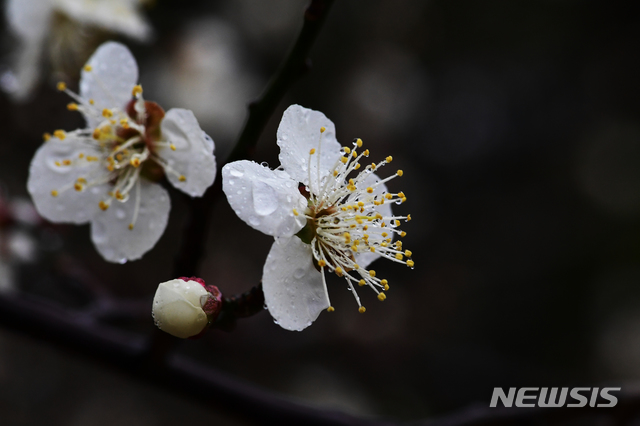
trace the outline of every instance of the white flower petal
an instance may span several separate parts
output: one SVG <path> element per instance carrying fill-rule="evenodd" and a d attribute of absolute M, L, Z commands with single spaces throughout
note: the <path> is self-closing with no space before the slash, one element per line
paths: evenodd
<path fill-rule="evenodd" d="M 380 257 L 380 255 L 369 251 L 359 252 L 355 255 L 357 264 L 363 268 L 367 268 L 371 263 Z M 375 239 L 382 239 L 381 232 L 387 232 L 392 239 L 395 234 L 383 228 L 370 226 L 367 232 L 372 240 Z M 375 184 L 381 180 L 376 174 L 372 173 L 361 183 L 356 186 L 359 188 L 366 188 Z M 392 216 L 392 211 L 390 203 L 374 207 L 374 210 L 381 214 L 384 217 L 388 217 Z M 372 195 L 379 195 L 387 192 L 387 186 L 383 183 L 375 187 Z"/>
<path fill-rule="evenodd" d="M 138 80 L 138 69 L 135 59 L 127 47 L 117 42 L 106 42 L 101 45 L 90 58 L 86 64 L 91 66 L 91 71 L 82 70 L 80 84 L 80 96 L 86 100 L 93 99 L 95 108 L 99 110 L 106 108 L 124 108 L 128 101 L 132 99 L 132 90 Z M 87 118 L 89 126 L 98 124 Z"/>
<path fill-rule="evenodd" d="M 101 154 L 85 144 L 78 138 L 70 133 L 63 141 L 55 137 L 46 142 L 39 148 L 31 162 L 27 187 L 39 214 L 50 221 L 55 222 L 66 222 L 78 224 L 88 222 L 99 209 L 97 204 L 109 191 L 108 184 L 101 184 L 90 187 L 86 187 L 81 191 L 76 191 L 73 186 L 79 178 L 84 178 L 87 182 L 104 181 L 107 174 L 106 169 L 97 161 L 87 162 L 86 156 L 97 156 Z M 71 161 L 71 165 L 64 165 L 65 160 Z M 57 191 L 57 196 L 52 196 L 52 191 Z M 80 154 L 84 154 L 84 159 L 79 158 Z"/>
<path fill-rule="evenodd" d="M 173 186 L 194 197 L 202 196 L 208 187 L 213 183 L 216 173 L 216 163 L 214 155 L 214 144 L 212 139 L 204 133 L 194 115 L 190 110 L 173 108 L 167 112 L 161 124 L 162 136 L 164 140 L 172 144 L 176 148 L 163 147 L 158 151 L 158 155 L 163 158 L 176 173 L 167 173 L 167 177 Z M 183 181 L 179 181 L 180 174 L 187 178 Z"/>
<path fill-rule="evenodd" d="M 297 183 L 293 180 L 283 171 L 271 170 L 254 162 L 243 160 L 225 165 L 222 170 L 223 188 L 229 203 L 239 217 L 253 228 L 271 236 L 291 236 L 298 232 L 304 225 L 304 219 L 300 216 L 294 216 L 293 209 L 297 209 L 302 213 L 306 204 L 306 200 L 299 192 Z"/>
<path fill-rule="evenodd" d="M 341 155 L 340 150 L 341 146 L 336 140 L 334 124 L 321 112 L 305 108 L 298 105 L 291 105 L 284 113 L 277 132 L 277 143 L 280 148 L 279 160 L 285 171 L 296 181 L 309 185 L 312 193 L 318 193 L 317 182 L 332 171 L 332 168 Z M 310 157 L 311 180 L 309 183 L 309 172 L 308 165 Z M 310 149 L 316 149 L 315 155 L 310 156 Z M 319 174 L 317 164 L 319 154 L 320 158 L 320 167 Z M 324 133 L 320 131 L 322 127 L 326 129 Z"/>
<path fill-rule="evenodd" d="M 5 7 L 5 12 L 7 21 L 11 29 L 18 35 L 23 38 L 30 40 L 37 40 L 41 41 L 48 32 L 53 9 L 53 5 L 51 1 L 35 0 L 7 0 Z"/>
<path fill-rule="evenodd" d="M 309 326 L 318 317 L 321 312 L 329 307 L 330 303 L 326 288 L 322 281 L 321 273 L 316 270 L 312 262 L 312 253 L 309 245 L 304 243 L 296 236 L 289 239 L 281 239 L 273 244 L 264 266 L 262 279 L 265 302 L 270 313 L 276 322 L 282 327 L 288 330 L 299 331 Z"/>
<path fill-rule="evenodd" d="M 205 288 L 197 282 L 191 281 L 186 282 L 181 279 L 175 279 L 159 285 L 155 295 L 152 307 L 152 312 L 156 325 L 162 330 L 174 336 L 181 338 L 187 338 L 199 334 L 209 322 L 201 304 L 202 298 L 208 296 Z"/>
<path fill-rule="evenodd" d="M 141 1 L 137 0 L 106 0 L 98 1 L 76 0 L 57 0 L 58 9 L 79 23 L 86 25 L 92 25 L 108 31 L 121 33 L 131 37 L 142 41 L 148 39 L 151 34 L 151 29 L 142 17 L 139 11 Z"/>
<path fill-rule="evenodd" d="M 133 220 L 136 203 L 136 187 L 132 189 L 129 195 L 129 199 L 123 203 L 113 200 L 110 207 L 105 211 L 99 211 L 92 220 L 91 237 L 97 249 L 107 261 L 123 263 L 127 260 L 134 260 L 138 259 L 155 245 L 163 233 L 167 223 L 170 207 L 169 194 L 159 185 L 140 178 L 140 196 L 138 216 L 133 229 L 129 229 L 129 225 Z"/>

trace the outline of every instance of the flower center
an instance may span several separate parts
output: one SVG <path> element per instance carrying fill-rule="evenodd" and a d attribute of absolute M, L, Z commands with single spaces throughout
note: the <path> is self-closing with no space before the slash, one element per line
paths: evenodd
<path fill-rule="evenodd" d="M 412 253 L 408 250 L 403 250 L 402 241 L 393 242 L 394 235 L 405 236 L 406 232 L 399 230 L 400 220 L 411 221 L 411 216 L 393 216 L 389 204 L 400 204 L 406 201 L 404 192 L 392 193 L 386 191 L 384 184 L 397 176 L 403 176 L 403 171 L 399 170 L 393 175 L 381 180 L 372 173 L 393 160 L 390 156 L 383 161 L 362 167 L 360 161 L 370 155 L 367 149 L 358 154 L 358 149 L 362 147 L 362 140 L 356 139 L 353 144 L 353 148 L 343 147 L 341 157 L 326 176 L 322 177 L 318 166 L 317 194 L 301 191 L 309 201 L 303 215 L 307 220 L 307 225 L 296 235 L 303 241 L 311 245 L 314 263 L 322 274 L 323 283 L 325 269 L 345 279 L 359 306 L 359 312 L 365 312 L 355 288 L 355 284 L 372 287 L 381 302 L 387 298 L 384 292 L 389 289 L 388 280 L 377 278 L 375 270 L 368 270 L 357 262 L 370 263 L 374 254 L 392 261 L 402 263 L 413 268 Z M 310 152 L 309 165 L 317 151 L 313 148 Z M 294 209 L 295 216 L 300 214 Z"/>
<path fill-rule="evenodd" d="M 185 177 L 171 168 L 156 152 L 161 148 L 168 148 L 175 152 L 176 147 L 171 143 L 162 140 L 161 127 L 164 111 L 158 104 L 142 99 L 142 86 L 136 85 L 132 91 L 132 100 L 123 108 L 107 108 L 99 110 L 92 99 L 85 100 L 66 88 L 65 83 L 58 83 L 58 89 L 65 92 L 76 101 L 66 105 L 69 110 L 82 112 L 89 121 L 100 123 L 94 128 L 82 129 L 67 133 L 61 130 L 56 130 L 53 135 L 62 141 L 69 136 L 86 146 L 86 152 L 75 153 L 76 157 L 55 161 L 55 166 L 86 168 L 87 174 L 79 177 L 62 188 L 52 190 L 51 195 L 56 197 L 61 193 L 72 188 L 79 192 L 85 191 L 92 187 L 105 184 L 111 185 L 110 189 L 98 203 L 101 210 L 106 211 L 113 201 L 125 202 L 129 199 L 131 191 L 135 191 L 135 203 L 133 216 L 128 229 L 133 229 L 137 219 L 140 201 L 140 188 L 139 179 L 141 175 L 152 181 L 157 181 L 166 173 L 174 174 L 180 181 L 186 181 Z M 85 167 L 95 162 L 99 163 L 99 167 Z M 92 70 L 90 65 L 86 65 L 84 70 L 88 72 Z M 52 135 L 45 134 L 45 141 Z"/>

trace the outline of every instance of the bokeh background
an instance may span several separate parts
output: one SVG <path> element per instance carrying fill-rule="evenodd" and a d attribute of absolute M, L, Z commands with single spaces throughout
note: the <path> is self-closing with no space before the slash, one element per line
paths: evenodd
<path fill-rule="evenodd" d="M 240 322 L 234 332 L 213 331 L 201 340 L 183 342 L 177 350 L 256 386 L 316 406 L 336 409 L 365 417 L 406 421 L 448 414 L 472 404 L 487 406 L 495 386 L 638 386 L 640 371 L 640 15 L 631 12 L 632 3 L 578 0 L 513 2 L 508 0 L 466 1 L 354 0 L 335 3 L 312 52 L 313 70 L 293 85 L 262 135 L 253 159 L 278 166 L 275 132 L 283 110 L 292 103 L 323 111 L 336 125 L 338 139 L 345 144 L 360 136 L 376 158 L 395 157 L 388 174 L 402 167 L 404 176 L 389 183 L 391 191 L 405 191 L 409 200 L 395 211 L 413 215 L 403 244 L 414 252 L 415 270 L 379 260 L 374 269 L 391 282 L 387 300 L 380 304 L 371 292 L 359 292 L 368 311 L 362 316 L 344 282 L 333 276 L 328 285 L 335 313 L 324 313 L 305 332 L 288 332 L 275 325 L 266 311 Z M 259 95 L 299 31 L 307 0 L 158 1 L 144 11 L 155 32 L 147 45 L 124 39 L 138 60 L 146 97 L 164 106 L 191 108 L 214 141 L 219 166 L 229 152 L 246 116 L 246 104 Z M 168 228 L 155 248 L 138 261 L 117 265 L 104 262 L 90 243 L 88 226 L 41 225 L 29 214 L 26 189 L 29 163 L 45 131 L 78 128 L 83 119 L 65 109 L 68 99 L 54 88 L 55 78 L 47 74 L 29 102 L 16 104 L 0 93 L 0 195 L 27 219 L 17 224 L 0 223 L 1 252 L 0 291 L 31 293 L 73 310 L 87 306 L 91 292 L 65 275 L 71 266 L 90 272 L 92 284 L 119 298 L 150 300 L 158 283 L 169 279 L 186 217 L 184 198 L 170 187 L 173 207 Z M 214 404 L 204 405 L 137 381 L 92 360 L 0 327 L 0 423 L 4 425 L 56 424 L 75 425 L 165 425 L 190 422 L 246 424 L 245 419 Z M 216 206 L 200 276 L 227 294 L 243 292 L 258 283 L 272 239 L 240 222 L 223 198 Z M 140 333 L 154 332 L 149 308 L 142 307 L 131 319 L 114 325 Z M 2 30 L 0 73 L 9 72 L 16 41 Z"/>

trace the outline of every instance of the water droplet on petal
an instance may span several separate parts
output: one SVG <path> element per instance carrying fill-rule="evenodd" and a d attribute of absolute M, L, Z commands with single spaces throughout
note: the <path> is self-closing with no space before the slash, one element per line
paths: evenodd
<path fill-rule="evenodd" d="M 116 217 L 119 219 L 124 219 L 126 216 L 126 212 L 122 209 L 117 209 L 115 212 Z"/>
<path fill-rule="evenodd" d="M 252 188 L 254 209 L 257 214 L 264 216 L 268 215 L 276 211 L 278 204 L 277 194 L 273 187 L 262 181 L 254 181 L 252 184 Z"/>
<path fill-rule="evenodd" d="M 302 278 L 305 274 L 305 270 L 303 268 L 299 268 L 295 270 L 293 274 L 294 278 L 298 279 Z M 292 303 L 293 305 L 293 302 Z"/>

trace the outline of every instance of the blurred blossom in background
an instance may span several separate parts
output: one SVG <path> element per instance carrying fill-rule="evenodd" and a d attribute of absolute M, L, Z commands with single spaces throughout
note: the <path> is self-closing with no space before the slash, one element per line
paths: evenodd
<path fill-rule="evenodd" d="M 141 9 L 146 0 L 5 0 L 5 17 L 8 28 L 16 43 L 12 53 L 15 58 L 11 70 L 3 73 L 0 77 L 0 87 L 16 100 L 24 101 L 30 97 L 39 80 L 43 69 L 49 71 L 56 80 L 76 80 L 80 67 L 99 44 L 110 37 L 123 35 L 138 41 L 149 41 L 152 30 L 141 13 Z M 52 78 L 46 81 L 56 81 Z"/>
<path fill-rule="evenodd" d="M 377 274 L 390 278 L 391 289 L 384 304 L 363 294 L 367 312 L 359 315 L 345 283 L 336 277 L 327 281 L 335 313 L 322 315 L 305 332 L 292 333 L 277 326 L 267 312 L 240 321 L 232 333 L 213 330 L 200 340 L 182 342 L 177 351 L 257 386 L 315 406 L 399 421 L 449 414 L 475 403 L 487 407 L 494 386 L 620 386 L 631 391 L 640 382 L 640 189 L 640 21 L 629 5 L 570 0 L 561 2 L 354 0 L 335 3 L 312 51 L 310 72 L 295 82 L 269 121 L 252 159 L 274 168 L 279 164 L 275 133 L 283 111 L 293 103 L 324 112 L 335 124 L 341 145 L 361 137 L 377 161 L 390 154 L 405 176 L 389 183 L 389 191 L 403 191 L 409 200 L 393 212 L 412 215 L 404 242 L 414 252 L 416 270 L 375 262 Z M 80 117 L 64 108 L 69 99 L 55 90 L 49 76 L 67 68 L 49 60 L 52 54 L 61 59 L 56 23 L 61 13 L 79 27 L 64 27 L 73 53 L 107 33 L 127 43 L 139 63 L 146 94 L 166 108 L 191 108 L 215 143 L 220 168 L 246 118 L 246 105 L 261 93 L 299 31 L 306 1 L 187 0 L 126 4 L 133 24 L 127 29 L 69 12 L 56 2 L 56 17 L 38 30 L 11 25 L 6 2 L 1 84 L 5 89 L 18 86 L 21 66 L 44 82 L 25 104 L 14 104 L 15 95 L 1 94 L 0 183 L 3 206 L 26 198 L 27 167 L 45 132 L 80 127 Z M 225 424 L 246 424 L 242 418 L 215 405 L 203 406 L 141 383 L 94 362 L 0 327 L 0 412 L 8 424 L 174 424 L 181 420 Z M 143 259 L 123 265 L 106 264 L 90 245 L 89 228 L 0 220 L 0 276 L 13 276 L 6 288 L 47 299 L 68 309 L 89 309 L 96 288 L 115 298 L 152 299 L 157 283 L 168 281 L 187 215 L 184 201 L 169 187 L 173 206 L 165 234 Z M 200 276 L 226 294 L 241 293 L 259 282 L 272 238 L 248 228 L 222 200 L 215 205 Z M 149 308 L 133 320 L 109 322 L 129 332 L 148 333 L 155 331 Z M 19 44 L 36 47 L 38 60 L 11 62 Z"/>

